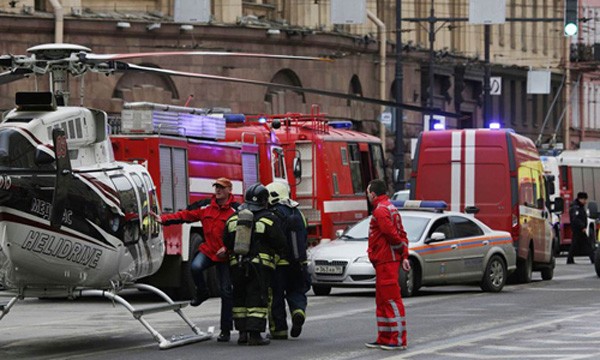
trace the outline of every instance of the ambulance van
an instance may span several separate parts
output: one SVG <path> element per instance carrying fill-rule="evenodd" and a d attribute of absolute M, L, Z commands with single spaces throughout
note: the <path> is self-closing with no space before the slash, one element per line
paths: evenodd
<path fill-rule="evenodd" d="M 554 193 L 552 180 L 545 175 L 538 151 L 532 141 L 509 130 L 464 129 L 460 130 L 426 131 L 421 134 L 416 148 L 411 177 L 411 198 L 419 200 L 444 200 L 449 204 L 450 210 L 470 213 L 493 229 L 510 232 L 517 252 L 517 270 L 514 275 L 519 283 L 531 282 L 532 271 L 540 271 L 543 280 L 552 280 L 555 264 L 554 248 L 559 245 L 550 223 L 551 212 L 562 212 L 562 199 L 551 201 L 549 196 Z M 462 259 L 467 263 L 471 259 Z"/>

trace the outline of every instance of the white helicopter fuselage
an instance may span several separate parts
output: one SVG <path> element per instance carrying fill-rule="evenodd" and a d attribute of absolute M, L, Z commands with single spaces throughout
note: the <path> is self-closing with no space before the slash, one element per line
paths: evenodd
<path fill-rule="evenodd" d="M 158 209 L 153 183 L 146 168 L 141 165 L 115 161 L 108 135 L 106 114 L 102 111 L 79 107 L 58 107 L 54 109 L 34 110 L 15 109 L 6 113 L 0 125 L 0 284 L 25 296 L 70 295 L 76 288 L 116 288 L 156 272 L 164 259 L 164 245 L 161 227 L 149 213 Z M 53 128 L 60 128 L 65 132 L 68 153 L 73 171 L 67 185 L 68 189 L 60 226 L 50 226 L 55 187 L 57 176 L 49 170 L 56 169 L 57 163 L 37 161 L 41 157 L 55 157 L 52 135 Z"/>

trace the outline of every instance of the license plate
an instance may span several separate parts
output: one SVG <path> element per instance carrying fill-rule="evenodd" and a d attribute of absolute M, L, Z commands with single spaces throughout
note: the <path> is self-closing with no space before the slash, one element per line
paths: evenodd
<path fill-rule="evenodd" d="M 342 274 L 343 272 L 343 267 L 338 265 L 315 265 L 315 271 L 316 273 L 325 274 Z"/>

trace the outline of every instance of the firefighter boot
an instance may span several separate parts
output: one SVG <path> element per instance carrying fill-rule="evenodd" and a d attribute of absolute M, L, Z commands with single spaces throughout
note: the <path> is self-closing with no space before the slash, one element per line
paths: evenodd
<path fill-rule="evenodd" d="M 261 332 L 249 332 L 248 343 L 249 346 L 255 346 L 266 345 L 270 344 L 270 340 L 262 337 L 260 333 Z"/>
<path fill-rule="evenodd" d="M 208 292 L 204 291 L 196 290 L 195 295 L 194 293 L 193 297 L 190 302 L 190 306 L 196 307 L 203 303 L 203 302 L 209 298 Z"/>
<path fill-rule="evenodd" d="M 302 325 L 303 325 L 305 321 L 305 317 L 303 313 L 299 312 L 297 312 L 293 314 L 292 319 L 292 327 L 290 332 L 290 336 L 294 338 L 298 337 L 301 333 L 302 329 Z"/>
<path fill-rule="evenodd" d="M 248 343 L 248 338 L 247 334 L 249 334 L 245 331 L 240 331 L 239 333 L 238 342 L 237 340 L 238 345 L 244 345 Z"/>

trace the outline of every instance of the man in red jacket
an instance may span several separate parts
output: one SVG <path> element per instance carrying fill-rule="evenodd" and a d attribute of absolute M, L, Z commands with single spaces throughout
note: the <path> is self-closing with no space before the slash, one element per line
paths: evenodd
<path fill-rule="evenodd" d="M 223 243 L 223 235 L 226 221 L 235 211 L 238 204 L 234 202 L 231 194 L 232 184 L 228 178 L 218 178 L 213 184 L 215 193 L 210 200 L 206 199 L 194 204 L 187 209 L 171 214 L 162 214 L 160 220 L 163 225 L 168 225 L 201 221 L 205 240 L 199 246 L 197 255 L 193 259 L 191 265 L 192 276 L 196 287 L 196 293 L 189 305 L 198 306 L 209 297 L 203 274 L 204 270 L 216 264 L 220 287 L 221 299 L 221 332 L 216 341 L 226 342 L 230 340 L 230 334 L 232 327 L 232 318 L 233 296 L 228 261 L 228 255 Z"/>
<path fill-rule="evenodd" d="M 384 181 L 377 179 L 371 181 L 367 188 L 367 194 L 369 201 L 374 207 L 369 229 L 368 246 L 368 256 L 376 271 L 376 315 L 378 330 L 377 341 L 364 344 L 369 348 L 378 348 L 386 350 L 403 350 L 407 348 L 407 341 L 405 311 L 401 296 L 398 278 L 400 263 L 405 272 L 410 270 L 410 264 L 408 258 L 408 240 L 404 230 L 399 212 L 391 202 L 386 194 L 386 185 Z"/>

